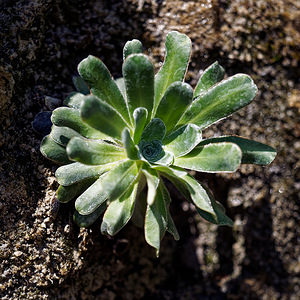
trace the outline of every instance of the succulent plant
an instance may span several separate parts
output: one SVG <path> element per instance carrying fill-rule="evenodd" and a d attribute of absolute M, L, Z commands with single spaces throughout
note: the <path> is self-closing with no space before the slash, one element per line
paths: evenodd
<path fill-rule="evenodd" d="M 112 236 L 122 229 L 130 219 L 143 226 L 147 243 L 159 251 L 161 241 L 167 230 L 177 240 L 179 236 L 169 211 L 171 198 L 162 178 L 169 179 L 187 200 L 194 204 L 197 211 L 205 220 L 220 225 L 232 225 L 230 218 L 226 216 L 223 206 L 214 199 L 210 191 L 191 176 L 187 170 L 212 173 L 236 171 L 240 164 L 269 164 L 276 157 L 276 150 L 266 145 L 236 136 L 225 136 L 214 138 L 202 139 L 201 131 L 250 103 L 257 93 L 256 85 L 248 75 L 238 74 L 224 80 L 224 69 L 216 62 L 206 69 L 201 76 L 194 90 L 184 80 L 191 52 L 191 41 L 186 35 L 173 31 L 166 36 L 166 56 L 162 66 L 156 75 L 150 58 L 142 53 L 142 43 L 137 40 L 128 41 L 125 45 L 123 52 L 122 78 L 114 80 L 101 60 L 93 56 L 89 56 L 78 64 L 79 77 L 75 77 L 73 81 L 78 92 L 71 93 L 63 103 L 67 106 L 54 109 L 51 119 L 53 124 L 50 134 L 43 139 L 40 152 L 48 158 L 62 165 L 55 171 L 59 186 L 57 193 L 58 200 L 64 203 L 75 199 L 75 207 L 74 220 L 79 226 L 88 227 L 104 212 L 101 227 L 101 232 Z"/>

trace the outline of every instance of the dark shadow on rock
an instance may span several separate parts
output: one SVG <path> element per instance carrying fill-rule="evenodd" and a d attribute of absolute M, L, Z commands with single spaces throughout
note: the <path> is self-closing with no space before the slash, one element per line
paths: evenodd
<path fill-rule="evenodd" d="M 245 243 L 245 249 L 246 257 L 242 265 L 242 275 L 244 278 L 251 277 L 259 277 L 266 285 L 271 286 L 278 292 L 284 292 L 288 286 L 288 275 L 278 252 L 275 247 L 273 233 L 272 216 L 270 204 L 270 193 L 258 203 L 256 203 L 247 210 L 247 222 L 244 229 Z"/>
<path fill-rule="evenodd" d="M 165 265 L 168 275 L 166 279 L 158 286 L 156 291 L 142 298 L 143 300 L 152 299 L 216 299 L 223 300 L 227 299 L 225 294 L 220 289 L 215 282 L 204 275 L 197 254 L 197 246 L 196 241 L 202 233 L 199 230 L 195 221 L 195 212 L 190 209 L 184 210 L 182 204 L 187 203 L 183 197 L 170 182 L 166 180 L 166 184 L 171 196 L 174 201 L 171 203 L 170 210 L 180 235 L 180 240 L 167 245 L 166 247 L 173 247 L 171 260 Z M 166 255 L 163 250 L 162 255 Z M 166 241 L 170 241 L 169 240 L 166 236 Z"/>
<path fill-rule="evenodd" d="M 277 292 L 282 293 L 287 292 L 288 286 L 288 274 L 285 269 L 279 253 L 276 250 L 274 242 L 272 216 L 270 202 L 270 191 L 264 198 L 250 206 L 246 211 L 240 207 L 228 207 L 228 193 L 231 187 L 240 184 L 240 180 L 230 180 L 210 174 L 198 174 L 197 177 L 200 181 L 208 183 L 212 189 L 216 200 L 222 203 L 226 210 L 227 215 L 234 220 L 236 215 L 240 215 L 243 218 L 247 218 L 247 222 L 244 228 L 243 234 L 245 241 L 245 257 L 242 263 L 242 267 L 241 274 L 236 278 L 231 280 L 226 284 L 226 288 L 230 297 L 247 293 L 247 299 L 257 299 L 255 288 L 251 287 L 251 282 L 258 282 L 259 285 L 265 285 L 273 287 Z M 219 227 L 217 231 L 216 244 L 216 250 L 218 254 L 219 266 L 215 273 L 216 277 L 231 276 L 234 270 L 234 265 L 233 246 L 236 241 L 231 227 Z M 267 182 L 266 178 L 263 182 Z M 250 284 L 247 284 L 248 280 Z"/>
<path fill-rule="evenodd" d="M 273 232 L 273 223 L 270 202 L 270 187 L 267 194 L 259 201 L 253 202 L 252 206 L 248 207 L 246 211 L 239 208 L 227 208 L 228 215 L 234 219 L 234 214 L 239 214 L 242 218 L 246 218 L 246 222 L 243 233 L 244 238 L 245 256 L 241 265 L 242 268 L 241 273 L 238 277 L 229 281 L 226 285 L 230 295 L 238 295 L 247 294 L 247 299 L 257 299 L 255 284 L 261 287 L 265 285 L 273 288 L 280 293 L 286 293 L 289 286 L 289 277 L 278 252 L 275 247 Z M 222 274 L 230 275 L 233 270 L 233 249 L 231 248 L 235 242 L 231 228 L 223 229 L 221 226 L 218 230 L 217 246 L 220 262 L 220 268 L 218 271 Z M 231 185 L 238 184 L 238 182 L 228 182 L 219 177 L 217 183 L 219 187 L 227 186 L 227 192 Z M 220 191 L 218 187 L 216 194 L 218 195 Z M 224 253 L 224 243 L 227 249 Z M 263 182 L 267 182 L 266 178 Z M 222 251 L 220 246 L 222 244 Z"/>

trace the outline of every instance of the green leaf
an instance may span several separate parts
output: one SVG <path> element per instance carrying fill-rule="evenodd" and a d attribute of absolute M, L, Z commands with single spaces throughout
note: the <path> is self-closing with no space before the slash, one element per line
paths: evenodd
<path fill-rule="evenodd" d="M 160 175 L 165 177 L 174 183 L 175 187 L 188 199 L 190 198 L 190 194 L 186 191 L 185 183 L 183 179 L 181 178 L 188 174 L 186 170 L 173 166 L 169 166 L 153 165 L 152 168 L 158 171 Z"/>
<path fill-rule="evenodd" d="M 134 143 L 130 135 L 130 132 L 128 128 L 125 128 L 122 133 L 122 140 L 123 144 L 125 147 L 128 158 L 132 159 L 133 160 L 137 160 L 138 158 L 138 149 L 136 145 Z"/>
<path fill-rule="evenodd" d="M 61 203 L 66 203 L 74 199 L 84 192 L 87 188 L 95 182 L 97 178 L 95 177 L 91 177 L 93 178 L 87 178 L 87 179 L 76 183 L 69 186 L 64 186 L 60 185 L 56 193 L 58 201 L 63 202 Z"/>
<path fill-rule="evenodd" d="M 43 156 L 59 164 L 67 164 L 71 162 L 68 157 L 66 151 L 64 147 L 56 143 L 50 136 L 51 135 L 46 135 L 43 139 L 41 143 L 40 150 Z"/>
<path fill-rule="evenodd" d="M 197 211 L 203 218 L 212 223 L 221 226 L 233 226 L 233 221 L 225 214 L 225 210 L 221 203 L 215 200 L 210 191 L 204 186 L 202 187 L 205 188 L 205 189 L 210 199 L 213 208 L 215 212 L 215 217 L 202 210 L 197 207 L 196 208 Z"/>
<path fill-rule="evenodd" d="M 193 124 L 189 124 L 185 126 L 184 126 L 173 132 L 163 140 L 164 145 L 164 149 L 173 153 L 175 157 L 178 157 L 186 155 L 188 153 L 197 146 L 200 141 L 201 141 L 202 135 L 200 130 L 199 127 Z"/>
<path fill-rule="evenodd" d="M 168 178 L 183 195 L 187 200 L 191 201 L 195 205 L 198 212 L 202 217 L 211 222 L 218 225 L 225 225 L 232 226 L 232 221 L 226 216 L 221 204 L 215 201 L 209 190 L 205 188 L 196 181 L 193 177 L 183 170 L 175 167 L 162 167 L 160 166 L 154 169 L 158 169 L 162 176 Z"/>
<path fill-rule="evenodd" d="M 55 109 L 52 113 L 51 120 L 54 125 L 61 127 L 68 127 L 74 130 L 80 134 L 81 135 L 87 138 L 98 139 L 102 139 L 107 137 L 106 135 L 98 131 L 91 127 L 87 124 L 84 123 L 80 117 L 80 113 L 77 109 L 62 107 Z"/>
<path fill-rule="evenodd" d="M 126 89 L 125 85 L 124 78 L 120 77 L 122 78 L 117 78 L 115 81 L 115 82 L 117 85 L 122 95 L 127 102 L 126 98 L 127 99 L 126 93 Z"/>
<path fill-rule="evenodd" d="M 175 178 L 178 177 L 180 178 L 188 174 L 188 173 L 185 169 L 173 166 L 171 167 L 157 165 L 153 165 L 152 168 L 170 176 Z"/>
<path fill-rule="evenodd" d="M 224 143 L 216 143 L 194 148 L 190 153 L 182 157 L 176 158 L 173 165 L 180 167 L 189 169 L 201 172 L 234 172 L 240 166 L 242 154 L 240 148 L 236 144 L 223 142 Z"/>
<path fill-rule="evenodd" d="M 137 192 L 138 182 L 131 185 L 127 190 L 121 197 L 117 199 L 112 201 L 109 205 L 104 215 L 103 220 L 101 226 L 101 231 L 103 234 L 107 234 L 112 236 L 119 232 L 128 222 L 132 216 L 135 204 L 135 201 Z"/>
<path fill-rule="evenodd" d="M 173 237 L 177 242 L 180 238 L 180 235 L 179 234 L 175 224 L 170 213 L 171 212 L 168 212 L 167 219 L 167 230 Z"/>
<path fill-rule="evenodd" d="M 172 175 L 168 172 L 169 173 L 165 173 L 170 177 L 168 177 L 173 183 L 174 181 L 173 179 L 179 180 L 182 184 L 178 185 L 175 180 L 175 185 L 183 194 L 189 201 L 190 198 L 195 205 L 195 206 L 211 215 L 215 218 L 215 213 L 212 205 L 209 196 L 206 191 L 191 175 L 187 174 L 184 175 L 180 177 Z M 185 188 L 188 191 L 184 191 Z"/>
<path fill-rule="evenodd" d="M 66 147 L 66 146 L 72 137 L 76 136 L 77 137 L 82 137 L 79 133 L 72 129 L 68 127 L 60 127 L 53 125 L 51 129 L 50 137 L 51 137 L 54 141 L 62 146 Z"/>
<path fill-rule="evenodd" d="M 87 83 L 90 86 L 92 94 L 98 97 L 103 101 L 110 105 L 117 111 L 118 111 L 128 125 L 131 125 L 130 121 L 127 105 L 117 85 L 113 79 L 109 71 L 102 61 L 98 58 L 94 56 L 89 55 L 86 59 L 82 60 L 78 66 L 78 71 L 81 76 Z"/>
<path fill-rule="evenodd" d="M 76 224 L 80 227 L 84 227 L 86 228 L 91 226 L 99 217 L 105 210 L 107 206 L 106 203 L 102 203 L 94 212 L 88 215 L 83 215 L 79 214 L 75 209 L 75 211 L 73 215 L 73 219 Z"/>
<path fill-rule="evenodd" d="M 174 160 L 174 156 L 173 153 L 166 151 L 163 150 L 162 155 L 162 157 L 157 160 L 153 161 L 153 163 L 161 165 L 169 166 L 169 165 L 173 164 Z"/>
<path fill-rule="evenodd" d="M 200 185 L 198 181 L 194 179 L 191 175 L 188 174 L 180 178 L 184 181 L 184 182 L 187 189 L 190 194 L 190 197 L 195 205 L 195 206 L 211 215 L 211 216 L 215 218 L 216 216 L 213 207 L 211 203 L 211 200 L 205 189 Z"/>
<path fill-rule="evenodd" d="M 64 101 L 64 105 L 68 106 L 72 108 L 79 109 L 81 104 L 81 103 L 85 97 L 85 95 L 81 93 L 77 92 L 73 92 L 68 95 L 68 96 Z"/>
<path fill-rule="evenodd" d="M 111 137 L 121 140 L 121 134 L 122 130 L 126 127 L 126 124 L 112 107 L 107 104 L 94 96 L 86 96 L 81 106 L 80 110 L 83 121 L 92 127 Z"/>
<path fill-rule="evenodd" d="M 123 49 L 123 60 L 125 60 L 129 55 L 134 54 L 138 54 L 143 52 L 143 48 L 142 44 L 139 40 L 135 39 L 134 39 L 130 41 L 127 41 Z"/>
<path fill-rule="evenodd" d="M 77 163 L 74 163 L 59 167 L 56 171 L 55 174 L 59 184 L 65 186 L 69 186 L 73 184 L 92 177 L 98 177 L 112 168 L 118 163 L 104 165 L 96 166 L 89 166 L 79 163 L 75 162 Z"/>
<path fill-rule="evenodd" d="M 155 115 L 156 110 L 166 90 L 173 82 L 178 81 L 183 81 L 186 73 L 191 52 L 191 42 L 189 38 L 185 35 L 175 31 L 173 31 L 167 34 L 165 45 L 166 49 L 165 61 L 163 65 L 155 77 L 155 97 L 154 104 L 153 115 Z"/>
<path fill-rule="evenodd" d="M 70 159 L 87 165 L 102 165 L 115 162 L 120 160 L 124 160 L 126 158 L 126 154 L 124 148 L 99 140 L 89 140 L 77 137 L 73 137 L 68 144 L 66 150 L 68 155 Z"/>
<path fill-rule="evenodd" d="M 196 207 L 197 212 L 205 219 L 208 221 L 218 225 L 225 225 L 232 226 L 233 223 L 231 219 L 225 215 L 225 211 L 220 203 L 216 202 L 214 198 L 208 189 L 199 184 L 191 175 L 187 175 L 183 177 L 187 184 L 186 187 L 190 193 L 192 200 Z M 206 206 L 203 206 L 203 200 L 207 203 Z M 210 210 L 205 209 L 209 206 Z"/>
<path fill-rule="evenodd" d="M 148 244 L 157 249 L 157 257 L 159 252 L 160 247 L 160 243 L 165 233 L 167 228 L 168 220 L 166 208 L 166 202 L 165 204 L 162 188 L 160 184 L 157 190 L 155 198 L 153 205 L 147 205 L 147 208 L 145 218 L 145 238 Z"/>
<path fill-rule="evenodd" d="M 148 119 L 150 118 L 152 110 L 153 105 L 154 93 L 154 70 L 153 66 L 151 62 L 147 56 L 143 54 L 132 54 L 124 61 L 122 69 L 123 75 L 125 82 L 126 90 L 128 105 L 131 116 L 132 116 L 135 109 L 139 107 L 143 107 L 147 109 L 149 113 Z"/>
<path fill-rule="evenodd" d="M 187 83 L 179 82 L 173 82 L 167 89 L 161 101 L 160 102 L 155 116 L 160 119 L 164 122 L 166 127 L 166 131 L 168 132 L 174 128 L 183 113 L 192 101 L 193 97 L 193 89 Z"/>
<path fill-rule="evenodd" d="M 146 127 L 143 132 L 141 138 L 141 140 L 150 142 L 155 140 L 162 141 L 164 137 L 166 132 L 166 128 L 164 123 L 163 122 L 163 121 L 158 118 L 155 118 L 150 121 L 150 122 Z"/>
<path fill-rule="evenodd" d="M 209 89 L 206 93 L 202 94 L 195 100 L 192 103 L 182 116 L 178 123 L 178 126 L 190 123 L 198 125 L 201 130 L 207 127 L 223 118 L 224 118 L 250 103 L 256 95 L 257 88 L 252 79 L 248 75 L 242 74 L 237 74 L 223 81 Z"/>
<path fill-rule="evenodd" d="M 205 92 L 214 85 L 219 82 L 224 78 L 225 71 L 222 66 L 219 65 L 218 61 L 217 61 L 211 65 L 206 69 L 204 71 L 199 79 L 194 92 L 194 97 L 196 97 Z"/>
<path fill-rule="evenodd" d="M 85 95 L 88 95 L 90 92 L 89 88 L 85 81 L 79 76 L 73 76 L 72 79 L 74 85 L 77 91 Z"/>
<path fill-rule="evenodd" d="M 107 199 L 111 201 L 121 196 L 136 179 L 138 175 L 138 170 L 137 166 L 135 162 L 131 160 L 127 160 L 120 163 L 109 171 L 103 175 L 89 188 L 81 195 L 77 198 L 75 203 L 75 207 L 78 212 L 83 215 L 87 215 L 91 213 L 98 207 Z"/>
<path fill-rule="evenodd" d="M 144 228 L 144 222 L 147 204 L 147 193 L 145 188 L 146 184 L 146 179 L 142 172 L 141 175 L 139 179 L 138 191 L 137 192 L 135 203 L 134 211 L 131 219 L 135 226 L 139 228 Z"/>
<path fill-rule="evenodd" d="M 143 108 L 144 107 L 140 107 L 136 109 L 135 109 L 133 113 L 134 125 L 134 134 L 133 138 L 135 143 L 137 144 L 140 142 L 141 136 L 145 126 L 147 118 L 148 113 L 147 109 Z"/>
<path fill-rule="evenodd" d="M 160 182 L 160 179 L 158 174 L 156 170 L 152 169 L 145 164 L 144 163 L 144 168 L 143 166 L 142 171 L 146 178 L 148 190 L 147 193 L 147 201 L 148 205 L 152 205 L 154 202 L 156 194 L 157 189 Z"/>
<path fill-rule="evenodd" d="M 205 144 L 224 142 L 229 142 L 234 143 L 239 146 L 242 152 L 242 157 L 241 164 L 251 164 L 266 165 L 271 163 L 275 159 L 276 155 L 276 150 L 269 146 L 255 141 L 243 138 L 236 136 L 221 136 L 223 137 L 212 138 L 201 141 L 200 146 L 207 145 Z"/>
<path fill-rule="evenodd" d="M 171 198 L 169 193 L 167 189 L 163 183 L 162 184 L 162 188 L 164 200 L 166 204 L 167 216 L 167 231 L 171 234 L 172 234 L 175 240 L 178 241 L 180 238 L 179 234 L 173 220 L 169 211 L 169 206 L 171 202 Z"/>

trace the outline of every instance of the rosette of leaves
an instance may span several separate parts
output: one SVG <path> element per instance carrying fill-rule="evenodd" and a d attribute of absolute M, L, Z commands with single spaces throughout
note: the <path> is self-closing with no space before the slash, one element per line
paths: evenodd
<path fill-rule="evenodd" d="M 184 80 L 191 52 L 191 41 L 186 35 L 173 31 L 166 36 L 166 55 L 163 65 L 156 75 L 150 58 L 142 53 L 142 45 L 137 39 L 126 43 L 123 52 L 122 78 L 114 80 L 103 62 L 92 55 L 80 62 L 78 69 L 80 76 L 73 80 L 78 91 L 71 94 L 64 102 L 66 106 L 54 109 L 51 119 L 53 124 L 51 133 L 42 140 L 41 152 L 48 158 L 62 165 L 56 170 L 56 177 L 60 186 L 57 192 L 57 200 L 64 203 L 75 199 L 75 209 L 74 220 L 80 226 L 89 226 L 103 213 L 101 232 L 112 236 L 122 229 L 130 219 L 143 226 L 146 242 L 159 251 L 161 241 L 167 230 L 177 240 L 179 236 L 169 211 L 171 200 L 170 195 L 162 178 L 167 178 L 193 204 L 200 215 L 207 221 L 220 225 L 232 225 L 232 221 L 227 217 L 221 204 L 215 200 L 209 190 L 191 176 L 187 170 L 212 173 L 236 171 L 240 164 L 248 163 L 265 165 L 271 163 L 276 154 L 274 149 L 266 145 L 236 136 L 225 136 L 207 139 L 202 139 L 202 130 L 250 103 L 257 93 L 256 85 L 248 75 L 238 74 L 224 80 L 224 69 L 216 62 L 206 69 L 201 76 L 194 90 Z"/>

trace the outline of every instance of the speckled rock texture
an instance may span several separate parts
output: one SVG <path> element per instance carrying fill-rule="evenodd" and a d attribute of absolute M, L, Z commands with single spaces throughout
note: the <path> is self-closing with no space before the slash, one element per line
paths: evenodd
<path fill-rule="evenodd" d="M 247 1 L 199 0 L 127 0 L 95 1 L 55 0 L 7 1 L 0 3 L 0 260 L 0 299 L 245 299 L 289 299 L 296 300 L 300 298 L 300 97 L 300 1 L 268 0 Z M 241 71 L 251 75 L 260 89 L 254 102 L 231 117 L 211 127 L 204 132 L 205 137 L 226 134 L 237 134 L 269 144 L 278 150 L 278 156 L 270 166 L 264 167 L 243 165 L 237 173 L 224 175 L 196 174 L 198 179 L 208 183 L 218 200 L 224 204 L 234 221 L 234 228 L 217 227 L 202 220 L 174 188 L 170 186 L 173 201 L 171 209 L 181 237 L 178 243 L 168 236 L 163 240 L 160 258 L 156 260 L 154 251 L 145 243 L 142 230 L 130 224 L 115 237 L 110 239 L 100 235 L 99 222 L 89 229 L 78 229 L 72 222 L 73 204 L 59 206 L 54 198 L 57 185 L 53 172 L 57 167 L 42 157 L 38 150 L 41 137 L 32 130 L 31 123 L 38 112 L 50 110 L 45 104 L 46 95 L 62 100 L 72 88 L 72 75 L 75 75 L 78 62 L 89 54 L 97 55 L 105 62 L 115 77 L 121 76 L 122 47 L 127 40 L 134 38 L 142 40 L 147 53 L 151 55 L 157 68 L 163 56 L 165 35 L 171 30 L 178 30 L 190 36 L 193 42 L 193 53 L 187 80 L 194 86 L 199 76 L 199 72 L 217 59 L 224 66 L 228 76 Z"/>

